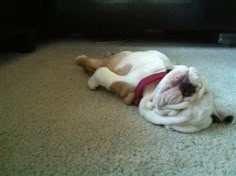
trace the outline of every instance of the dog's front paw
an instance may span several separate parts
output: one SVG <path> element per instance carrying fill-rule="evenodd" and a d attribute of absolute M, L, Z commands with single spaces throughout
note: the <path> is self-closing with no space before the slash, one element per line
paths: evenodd
<path fill-rule="evenodd" d="M 88 87 L 93 90 L 95 90 L 99 85 L 96 80 L 94 76 L 93 76 L 89 78 L 88 83 Z"/>
<path fill-rule="evenodd" d="M 149 110 L 153 110 L 154 108 L 155 107 L 153 102 L 150 101 L 146 103 L 146 108 Z"/>

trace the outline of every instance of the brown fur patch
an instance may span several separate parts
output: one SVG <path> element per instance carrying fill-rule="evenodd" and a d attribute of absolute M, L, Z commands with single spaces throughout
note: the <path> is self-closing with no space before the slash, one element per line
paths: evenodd
<path fill-rule="evenodd" d="M 118 64 L 122 61 L 122 56 L 116 54 L 114 55 L 105 54 L 108 55 L 110 55 L 109 56 L 102 59 L 89 58 L 86 56 L 81 56 L 76 62 L 76 64 L 81 66 L 85 71 L 86 73 L 91 74 L 95 72 L 99 67 L 106 67 L 111 71 L 121 76 L 128 74 L 128 73 L 132 67 L 132 65 L 125 65 L 124 67 L 117 69 L 116 68 Z"/>
<path fill-rule="evenodd" d="M 124 66 L 124 67 L 117 69 L 112 72 L 114 72 L 119 75 L 122 76 L 127 75 L 131 69 L 132 67 L 132 66 L 127 64 L 127 65 Z"/>
<path fill-rule="evenodd" d="M 111 85 L 110 90 L 115 93 L 119 96 L 121 97 L 125 104 L 126 103 L 128 105 L 133 104 L 135 101 L 135 87 L 125 82 L 121 81 L 116 81 L 118 82 L 115 82 Z"/>
<path fill-rule="evenodd" d="M 104 58 L 105 62 L 104 61 L 103 66 L 108 68 L 113 72 L 121 76 L 123 76 L 127 74 L 128 74 L 128 73 L 132 67 L 132 65 L 125 65 L 124 67 L 117 69 L 116 68 L 118 64 L 122 61 L 122 58 L 116 55 L 112 55 L 112 56 L 105 59 Z"/>
<path fill-rule="evenodd" d="M 105 61 L 101 59 L 85 58 L 81 58 L 77 60 L 76 63 L 78 65 L 82 67 L 85 71 L 87 73 L 91 75 L 92 74 L 96 71 L 96 69 L 102 66 L 104 62 Z"/>

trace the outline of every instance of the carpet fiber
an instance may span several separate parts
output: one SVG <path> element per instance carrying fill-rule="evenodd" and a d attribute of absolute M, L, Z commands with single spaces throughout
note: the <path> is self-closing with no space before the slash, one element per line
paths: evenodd
<path fill-rule="evenodd" d="M 115 175 L 166 176 L 173 175 L 186 176 L 204 175 L 225 176 L 236 175 L 236 127 L 234 123 L 229 125 L 219 124 L 214 124 L 206 130 L 193 134 L 183 134 L 168 130 L 160 126 L 153 125 L 145 121 L 138 113 L 137 106 L 127 106 L 117 97 L 101 89 L 97 91 L 90 91 L 87 87 L 88 76 L 83 73 L 82 69 L 73 64 L 74 58 L 78 55 L 85 54 L 96 57 L 102 57 L 107 50 L 115 52 L 122 50 L 129 50 L 133 51 L 155 49 L 159 50 L 175 61 L 190 66 L 196 66 L 208 80 L 210 87 L 214 94 L 217 108 L 224 115 L 235 115 L 236 101 L 236 50 L 232 48 L 227 48 L 216 46 L 177 44 L 146 42 L 119 41 L 115 42 L 100 42 L 81 40 L 64 40 L 49 43 L 38 48 L 36 52 L 28 54 L 8 54 L 1 55 L 0 75 L 0 176 L 7 176 L 73 176 Z"/>

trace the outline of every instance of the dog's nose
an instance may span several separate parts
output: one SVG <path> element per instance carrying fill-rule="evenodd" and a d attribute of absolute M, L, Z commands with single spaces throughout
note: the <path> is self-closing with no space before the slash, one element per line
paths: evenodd
<path fill-rule="evenodd" d="M 183 96 L 188 97 L 192 96 L 196 91 L 196 90 L 195 86 L 190 83 L 183 83 L 185 82 L 181 83 L 179 88 Z"/>

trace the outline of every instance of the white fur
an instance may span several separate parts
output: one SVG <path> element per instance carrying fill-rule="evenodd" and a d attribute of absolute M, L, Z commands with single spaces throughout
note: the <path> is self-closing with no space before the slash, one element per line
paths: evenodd
<path fill-rule="evenodd" d="M 183 66 L 173 66 L 168 58 L 163 54 L 157 51 L 153 51 L 133 52 L 126 51 L 119 53 L 122 58 L 120 62 L 117 66 L 117 70 L 128 64 L 133 66 L 132 67 L 128 74 L 124 76 L 117 75 L 105 67 L 98 68 L 89 80 L 88 85 L 90 89 L 95 89 L 99 86 L 103 86 L 109 90 L 113 82 L 120 81 L 124 81 L 134 86 L 136 86 L 142 79 L 151 74 L 162 71 L 166 69 L 174 69 L 157 85 L 152 85 L 144 91 L 143 97 L 139 105 L 139 112 L 149 122 L 159 125 L 163 125 L 167 128 L 170 128 L 182 132 L 195 132 L 207 128 L 212 123 L 211 114 L 214 112 L 213 99 L 208 89 L 207 83 L 204 78 L 201 77 L 196 68 Z M 181 97 L 176 87 L 168 96 L 162 96 L 163 91 L 171 87 L 174 82 L 184 76 L 182 75 L 188 75 L 189 80 L 197 87 L 197 91 L 192 97 Z"/>

